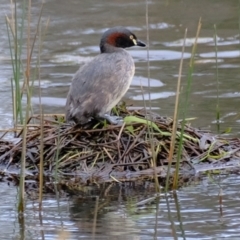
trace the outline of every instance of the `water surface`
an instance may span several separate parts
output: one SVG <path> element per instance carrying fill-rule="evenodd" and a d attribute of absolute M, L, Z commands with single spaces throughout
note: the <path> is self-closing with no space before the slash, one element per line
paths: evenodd
<path fill-rule="evenodd" d="M 202 28 L 199 36 L 187 116 L 197 118 L 191 122 L 194 127 L 207 128 L 216 133 L 216 105 L 219 100 L 221 123 L 221 132 L 231 126 L 233 135 L 239 135 L 240 62 L 239 57 L 239 0 L 199 1 L 163 1 L 151 0 L 149 4 L 149 40 L 150 89 L 148 86 L 147 49 L 135 48 L 128 49 L 136 62 L 136 73 L 131 86 L 124 99 L 130 106 L 143 107 L 143 98 L 148 101 L 150 91 L 152 109 L 162 115 L 173 116 L 177 81 L 185 28 L 188 30 L 185 49 L 182 79 L 183 93 L 187 82 L 188 68 L 199 18 L 202 17 Z M 155 201 L 147 206 L 136 207 L 138 201 L 154 196 L 152 192 L 148 192 L 145 188 L 131 194 L 117 190 L 107 204 L 100 197 L 100 202 L 104 204 L 98 214 L 95 239 L 174 239 L 173 231 L 179 239 L 202 239 L 239 238 L 240 233 L 239 224 L 240 220 L 239 199 L 239 177 L 234 175 L 219 179 L 213 183 L 207 179 L 202 183 L 180 189 L 174 198 L 172 194 L 168 196 L 162 195 L 159 202 Z M 83 64 L 91 59 L 99 53 L 99 40 L 103 32 L 109 27 L 122 25 L 128 27 L 143 41 L 147 41 L 146 11 L 145 1 L 109 1 L 46 0 L 42 19 L 43 25 L 50 19 L 47 33 L 42 43 L 40 83 L 44 113 L 63 113 L 66 95 L 74 72 Z M 67 239 L 91 239 L 93 230 L 93 214 L 96 204 L 96 197 L 84 198 L 76 196 L 67 197 L 45 196 L 43 204 L 43 211 L 39 214 L 37 201 L 27 200 L 25 219 L 25 225 L 19 224 L 16 212 L 17 194 L 15 187 L 0 183 L 0 234 L 3 239 L 20 239 L 25 233 L 25 239 L 56 239 L 62 229 L 69 234 Z M 1 4 L 0 31 L 2 32 L 0 51 L 0 101 L 0 128 L 12 127 L 11 80 L 12 73 L 8 40 L 4 16 L 10 13 L 9 1 L 3 0 Z M 40 7 L 39 2 L 33 1 L 33 31 L 34 33 Z M 38 89 L 37 84 L 32 98 L 35 112 L 39 112 Z M 219 188 L 223 188 L 223 215 L 219 213 Z M 217 56 L 213 37 L 215 34 L 214 25 L 216 25 L 217 43 Z M 37 58 L 36 49 L 32 59 L 34 64 Z M 129 200 L 134 205 L 129 208 Z M 217 77 L 216 62 L 218 67 Z"/>

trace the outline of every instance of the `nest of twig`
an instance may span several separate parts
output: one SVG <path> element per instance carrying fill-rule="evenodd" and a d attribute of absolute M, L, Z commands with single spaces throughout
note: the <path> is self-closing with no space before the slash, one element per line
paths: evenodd
<path fill-rule="evenodd" d="M 18 133 L 18 142 L 0 140 L 0 164 L 2 168 L 1 174 L 2 178 L 11 178 L 18 179 L 20 174 L 20 168 L 22 152 L 25 151 L 26 167 L 26 178 L 37 181 L 39 177 L 39 172 L 40 160 L 43 159 L 43 167 L 46 186 L 52 180 L 57 181 L 66 186 L 73 189 L 92 183 L 97 183 L 135 181 L 157 178 L 164 182 L 166 178 L 169 161 L 169 155 L 172 130 L 172 119 L 161 117 L 149 112 L 139 111 L 121 112 L 126 121 L 121 126 L 109 125 L 105 123 L 92 123 L 87 126 L 82 127 L 78 126 L 73 126 L 61 122 L 56 116 L 48 117 L 35 116 L 30 119 L 26 129 L 26 146 L 24 149 L 23 138 L 23 130 Z M 233 159 L 239 161 L 240 151 L 240 143 L 239 139 L 221 139 L 209 133 L 204 132 L 194 128 L 189 125 L 185 125 L 183 130 L 179 177 L 184 182 L 199 172 L 214 169 L 226 169 L 228 166 L 236 168 L 237 164 L 235 164 Z M 173 176 L 180 144 L 181 126 L 179 122 L 176 135 L 176 143 L 169 173 L 171 177 Z M 145 119 L 153 119 L 151 122 Z"/>

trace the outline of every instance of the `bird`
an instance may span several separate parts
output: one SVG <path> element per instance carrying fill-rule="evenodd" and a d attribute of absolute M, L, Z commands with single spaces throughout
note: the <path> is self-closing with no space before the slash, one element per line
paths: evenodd
<path fill-rule="evenodd" d="M 113 107 L 117 105 L 128 90 L 135 72 L 135 65 L 132 56 L 124 49 L 135 46 L 146 47 L 145 43 L 137 39 L 136 35 L 126 28 L 124 27 L 113 27 L 104 32 L 100 41 L 100 54 L 95 57 L 89 62 L 80 67 L 73 77 L 67 97 L 65 111 L 66 122 L 70 122 L 82 125 L 86 124 L 93 119 L 102 120 L 106 119 L 111 124 L 118 124 L 119 120 L 118 116 L 111 116 L 110 113 Z"/>

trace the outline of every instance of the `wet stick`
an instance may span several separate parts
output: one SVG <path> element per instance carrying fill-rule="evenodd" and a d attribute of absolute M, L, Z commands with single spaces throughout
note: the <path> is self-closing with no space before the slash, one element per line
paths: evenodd
<path fill-rule="evenodd" d="M 152 109 L 151 104 L 151 92 L 150 87 L 151 89 L 150 80 L 150 67 L 149 48 L 149 43 L 150 45 L 149 36 L 149 17 L 148 4 L 148 0 L 145 1 L 146 5 L 146 29 L 147 43 L 146 48 L 147 46 L 147 69 L 148 87 L 149 103 L 149 107 L 150 113 Z M 157 165 L 157 153 L 155 149 L 155 146 L 153 138 L 153 127 L 152 125 L 153 121 L 151 120 L 154 120 L 150 118 L 150 127 L 147 123 L 150 143 L 151 148 L 152 162 L 153 168 L 156 169 Z M 160 187 L 157 174 L 155 170 L 154 172 L 154 176 L 155 186 L 156 192 L 160 192 Z M 147 114 L 146 104 L 143 96 L 144 106 Z M 143 95 L 144 97 L 144 94 Z"/>
<path fill-rule="evenodd" d="M 99 198 L 97 195 L 96 200 L 94 211 L 93 223 L 92 228 L 92 240 L 96 239 L 95 238 L 96 232 L 97 220 L 99 208 Z"/>
<path fill-rule="evenodd" d="M 48 20 L 46 25 L 45 30 L 42 35 L 42 30 L 40 22 L 42 15 L 43 8 L 43 4 L 42 2 L 40 14 L 39 15 L 37 27 L 37 31 L 35 35 L 34 42 L 36 41 L 37 34 L 38 36 L 38 59 L 36 68 L 38 72 L 39 94 L 39 102 L 40 122 L 40 153 L 39 160 L 40 158 L 39 167 L 39 209 L 41 212 L 42 204 L 43 193 L 44 173 L 44 162 L 43 164 L 44 158 L 44 113 L 41 100 L 42 96 L 41 89 L 41 70 L 40 66 L 41 58 L 40 58 L 42 51 L 42 45 L 43 41 L 42 36 L 45 37 L 47 27 L 48 27 L 49 22 Z M 32 56 L 34 44 L 33 43 L 31 50 L 30 56 Z"/>
<path fill-rule="evenodd" d="M 190 62 L 187 79 L 187 89 L 185 97 L 185 102 L 183 108 L 183 117 L 181 125 L 181 133 L 180 135 L 178 148 L 177 155 L 177 163 L 176 170 L 174 175 L 173 184 L 173 189 L 177 189 L 178 185 L 179 167 L 180 162 L 182 157 L 182 151 L 184 147 L 184 133 L 186 122 L 187 113 L 189 105 L 189 96 L 191 92 L 192 78 L 194 67 L 194 60 L 196 52 L 197 44 L 201 28 L 201 19 L 200 17 L 199 21 L 195 39 L 192 49 Z"/>
<path fill-rule="evenodd" d="M 161 214 L 160 201 L 161 201 L 160 194 L 158 194 L 158 196 L 156 198 L 154 204 L 155 202 L 156 210 L 155 215 L 154 230 L 154 239 L 158 239 L 159 229 L 159 220 L 160 222 L 159 215 Z"/>
<path fill-rule="evenodd" d="M 181 233 L 182 239 L 186 240 L 184 239 L 186 239 L 186 236 L 184 228 L 184 224 L 182 218 L 181 207 L 180 202 L 178 198 L 178 193 L 177 191 L 173 191 L 173 195 L 172 195 L 174 200 L 176 212 L 177 219 L 179 223 L 179 229 Z"/>
<path fill-rule="evenodd" d="M 43 163 L 44 151 L 44 145 L 43 141 L 44 135 L 44 118 L 42 105 L 41 98 L 42 96 L 41 92 L 40 79 L 41 79 L 40 64 L 41 58 L 40 60 L 41 48 L 41 43 L 42 45 L 41 38 L 41 27 L 39 27 L 39 31 L 38 58 L 38 74 L 39 92 L 39 97 L 40 123 L 40 154 L 39 173 L 39 212 L 43 211 L 42 210 L 43 187 L 44 175 Z"/>
<path fill-rule="evenodd" d="M 217 132 L 220 133 L 220 114 L 219 97 L 219 81 L 218 64 L 218 55 L 217 38 L 217 31 L 215 23 L 214 26 L 214 40 L 215 52 L 216 68 L 216 77 L 217 91 L 217 95 L 216 112 L 216 122 Z"/>
<path fill-rule="evenodd" d="M 166 190 L 168 190 L 169 186 L 170 168 L 171 170 L 173 156 L 175 147 L 176 135 L 177 131 L 178 117 L 179 99 L 180 94 L 181 78 L 182 74 L 183 60 L 184 56 L 185 48 L 187 33 L 187 28 L 185 31 L 184 40 L 182 48 L 182 53 L 180 62 L 178 78 L 176 94 L 175 106 L 172 131 L 170 146 L 168 159 L 169 165 L 168 163 L 168 168 L 166 184 Z M 179 163 L 177 167 L 179 168 Z"/>
<path fill-rule="evenodd" d="M 194 59 L 196 51 L 197 43 L 201 27 L 201 19 L 200 17 L 199 21 L 195 39 L 192 49 L 187 78 L 187 85 L 184 102 L 182 116 L 183 116 L 181 124 L 181 129 L 178 143 L 177 156 L 177 162 L 173 180 L 173 189 L 177 189 L 178 185 L 179 169 L 180 162 L 182 157 L 182 152 L 184 144 L 184 131 L 185 129 L 187 112 L 189 104 L 189 97 L 191 90 L 192 78 L 194 67 Z M 166 184 L 165 188 L 166 192 L 168 190 L 169 182 L 169 175 L 170 167 L 168 167 L 168 171 Z"/>
<path fill-rule="evenodd" d="M 175 221 L 175 217 L 174 220 L 172 216 L 173 216 L 171 209 L 172 204 L 170 204 L 170 202 L 171 200 L 172 203 L 172 199 L 170 200 L 170 197 L 166 192 L 165 194 L 166 203 L 167 207 L 168 219 L 170 223 L 170 224 L 169 228 L 171 229 L 172 239 L 177 240 L 178 240 L 177 231 Z M 174 214 L 176 210 L 174 208 Z"/>
<path fill-rule="evenodd" d="M 22 135 L 23 141 L 22 147 L 21 166 L 20 189 L 19 194 L 19 204 L 18 208 L 19 212 L 20 213 L 24 211 L 24 204 L 25 184 L 25 175 L 26 161 L 27 141 L 27 130 L 28 130 L 27 126 L 29 117 L 29 113 L 31 104 L 31 100 L 29 94 L 29 90 L 30 72 L 31 68 L 30 49 L 31 42 L 30 44 L 31 30 L 31 0 L 29 0 L 28 3 L 28 10 L 27 17 L 28 15 L 27 22 L 27 60 L 25 72 L 25 76 L 26 86 L 22 88 L 21 99 L 25 89 L 27 93 L 27 104 L 25 112 L 25 116 L 23 130 L 23 137 Z M 21 21 L 25 18 L 24 14 Z M 25 11 L 22 9 L 23 13 Z M 24 4 L 23 8 L 25 8 Z"/>

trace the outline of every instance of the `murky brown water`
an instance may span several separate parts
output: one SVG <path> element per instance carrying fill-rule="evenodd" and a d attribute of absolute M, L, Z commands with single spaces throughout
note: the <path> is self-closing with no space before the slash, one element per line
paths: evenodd
<path fill-rule="evenodd" d="M 165 1 L 151 0 L 149 4 L 149 28 L 150 40 L 149 47 L 152 108 L 162 115 L 172 116 L 175 102 L 175 94 L 184 33 L 187 27 L 188 32 L 183 71 L 183 87 L 186 83 L 189 60 L 199 18 L 202 17 L 202 24 L 197 51 L 189 106 L 188 117 L 196 117 L 192 124 L 198 127 L 209 128 L 216 132 L 215 126 L 217 95 L 219 99 L 221 119 L 221 132 L 231 126 L 233 135 L 239 135 L 240 130 L 239 126 L 240 122 L 239 107 L 240 87 L 239 80 L 240 76 L 239 25 L 239 1 L 235 0 L 202 1 L 182 0 Z M 43 23 L 50 17 L 50 23 L 43 44 L 41 58 L 41 84 L 43 108 L 46 113 L 62 113 L 71 78 L 80 65 L 99 53 L 98 45 L 101 34 L 109 27 L 121 25 L 129 27 L 141 40 L 146 41 L 145 1 L 109 1 L 47 0 L 44 6 Z M 221 219 L 219 215 L 218 196 L 219 186 L 215 184 L 201 184 L 197 186 L 186 188 L 177 193 L 180 210 L 180 216 L 176 210 L 176 205 L 173 198 L 169 198 L 170 214 L 165 196 L 161 199 L 159 203 L 132 213 L 122 199 L 107 206 L 97 223 L 96 239 L 154 239 L 172 239 L 172 225 L 177 233 L 178 239 L 208 239 L 226 237 L 231 238 L 240 236 L 239 224 L 240 220 L 239 197 L 239 178 L 235 176 L 230 176 L 224 180 L 220 180 L 220 184 L 224 190 L 224 215 Z M 57 232 L 62 227 L 73 235 L 70 239 L 91 239 L 93 218 L 84 211 L 84 217 L 80 217 L 83 210 L 91 206 L 78 204 L 71 198 L 67 200 L 63 199 L 59 202 L 52 197 L 45 200 L 43 214 L 43 232 L 39 222 L 38 211 L 33 202 L 28 201 L 26 217 L 26 239 L 42 239 L 42 235 L 47 239 L 56 239 Z M 12 75 L 9 50 L 4 16 L 10 12 L 8 0 L 2 0 L 1 6 L 0 29 L 1 33 L 0 58 L 0 99 L 2 103 L 0 107 L 0 128 L 10 127 L 12 123 L 11 114 L 11 94 L 10 79 Z M 5 239 L 19 239 L 19 227 L 17 223 L 16 206 L 16 193 L 14 188 L 1 184 L 0 193 L 0 235 Z M 128 103 L 136 107 L 143 107 L 143 99 L 148 100 L 147 59 L 147 49 L 133 48 L 128 50 L 135 59 L 136 67 L 136 73 L 132 85 L 125 98 Z M 216 63 L 214 40 L 214 23 L 217 27 L 218 44 L 218 68 L 219 90 L 217 90 Z M 39 111 L 37 91 L 33 97 L 34 110 Z M 37 16 L 39 11 L 39 3 L 33 3 L 33 17 Z M 144 89 L 142 93 L 141 84 Z"/>

